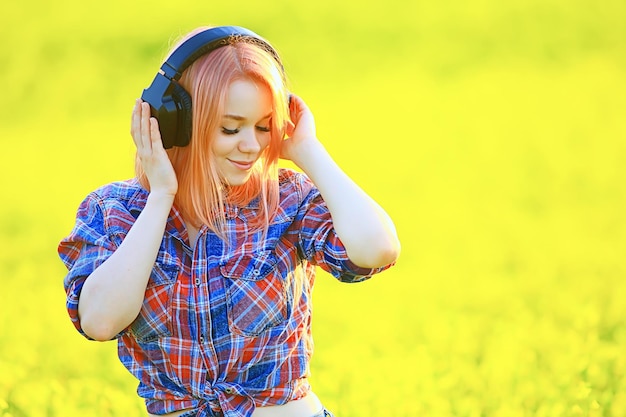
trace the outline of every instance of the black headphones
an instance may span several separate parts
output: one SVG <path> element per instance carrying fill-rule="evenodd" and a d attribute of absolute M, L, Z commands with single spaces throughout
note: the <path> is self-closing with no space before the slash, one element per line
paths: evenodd
<path fill-rule="evenodd" d="M 151 105 L 151 113 L 158 121 L 164 148 L 168 149 L 174 146 L 184 147 L 188 145 L 191 138 L 192 116 L 192 100 L 188 92 L 177 82 L 185 69 L 201 56 L 228 44 L 229 38 L 234 37 L 250 38 L 274 56 L 282 70 L 282 65 L 278 54 L 268 42 L 255 33 L 242 27 L 234 26 L 222 26 L 205 30 L 194 35 L 177 47 L 162 66 L 149 87 L 143 90 L 141 99 Z"/>

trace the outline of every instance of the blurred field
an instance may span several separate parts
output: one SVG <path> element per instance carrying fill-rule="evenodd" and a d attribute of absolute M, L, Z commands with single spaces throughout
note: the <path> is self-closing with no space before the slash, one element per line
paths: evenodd
<path fill-rule="evenodd" d="M 366 283 L 354 286 L 337 284 L 327 275 L 319 275 L 315 307 L 316 354 L 313 365 L 313 388 L 338 417 L 395 416 L 521 417 L 526 416 L 625 416 L 626 408 L 626 92 L 626 5 L 623 1 L 559 0 L 388 1 L 373 5 L 323 0 L 308 2 L 276 1 L 269 5 L 247 0 L 235 3 L 199 2 L 185 10 L 180 2 L 25 1 L 6 4 L 0 19 L 2 47 L 0 118 L 2 204 L 0 208 L 0 377 L 0 417 L 141 416 L 144 408 L 134 392 L 136 383 L 117 362 L 115 343 L 88 343 L 75 332 L 64 309 L 63 267 L 56 255 L 56 244 L 70 230 L 77 205 L 87 192 L 106 182 L 131 176 L 133 152 L 128 123 L 133 102 L 152 78 L 170 38 L 203 24 L 236 24 L 249 27 L 270 39 L 282 54 L 295 91 L 306 99 L 316 114 L 319 135 L 346 170 L 394 216 L 404 249 L 397 267 Z"/>

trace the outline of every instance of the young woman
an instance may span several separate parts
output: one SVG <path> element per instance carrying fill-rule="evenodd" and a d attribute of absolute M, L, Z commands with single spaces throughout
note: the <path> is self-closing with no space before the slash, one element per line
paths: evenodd
<path fill-rule="evenodd" d="M 119 359 L 139 381 L 138 394 L 145 399 L 149 415 L 256 417 L 306 417 L 331 415 L 313 393 L 307 379 L 312 352 L 311 299 L 316 265 L 343 282 L 359 282 L 395 264 L 400 246 L 390 216 L 340 169 L 317 138 L 313 116 L 302 98 L 287 92 L 282 66 L 272 46 L 253 33 L 237 27 L 199 28 L 184 39 L 217 32 L 221 40 L 188 64 L 171 80 L 188 92 L 192 105 L 189 145 L 165 149 L 159 123 L 150 104 L 138 99 L 132 112 L 131 134 L 137 149 L 135 179 L 108 184 L 89 194 L 79 207 L 75 227 L 59 246 L 59 253 L 69 272 L 65 279 L 68 312 L 76 328 L 88 338 L 101 341 L 118 338 Z M 292 161 L 303 172 L 277 168 L 279 157 Z"/>

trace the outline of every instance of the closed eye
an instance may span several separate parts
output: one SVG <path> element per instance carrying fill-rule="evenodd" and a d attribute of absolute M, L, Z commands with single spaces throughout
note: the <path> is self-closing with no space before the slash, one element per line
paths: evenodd
<path fill-rule="evenodd" d="M 256 126 L 256 129 L 262 132 L 264 132 L 266 133 L 271 131 L 270 127 L 258 126 Z"/>
<path fill-rule="evenodd" d="M 228 129 L 224 127 L 222 127 L 222 133 L 226 134 L 227 135 L 234 135 L 238 133 L 239 133 L 239 129 Z"/>

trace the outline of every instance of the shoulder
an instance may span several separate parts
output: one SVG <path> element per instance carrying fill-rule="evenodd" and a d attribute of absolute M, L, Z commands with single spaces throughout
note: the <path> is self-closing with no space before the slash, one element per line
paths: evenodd
<path fill-rule="evenodd" d="M 87 197 L 87 199 L 94 199 L 106 203 L 118 202 L 125 206 L 131 207 L 138 206 L 144 206 L 148 196 L 148 191 L 143 188 L 135 178 L 129 180 L 112 182 L 98 188 L 91 192 Z"/>
<path fill-rule="evenodd" d="M 141 212 L 145 206 L 149 192 L 143 188 L 135 178 L 130 180 L 113 182 L 102 186 L 96 189 L 87 195 L 82 202 L 78 210 L 77 217 L 82 219 L 87 222 L 99 221 L 105 223 L 110 226 L 113 223 L 121 223 L 128 224 L 133 222 Z"/>
<path fill-rule="evenodd" d="M 297 195 L 300 201 L 309 194 L 315 187 L 311 180 L 304 174 L 295 170 L 286 168 L 281 168 L 278 175 L 281 200 L 290 195 Z"/>
<path fill-rule="evenodd" d="M 72 247 L 73 243 L 78 241 L 94 243 L 98 246 L 105 247 L 111 243 L 109 237 L 115 235 L 123 236 L 130 228 L 145 206 L 147 198 L 147 192 L 135 179 L 114 182 L 101 186 L 88 194 L 81 202 L 76 213 L 76 221 L 73 229 L 69 236 L 64 239 L 61 244 L 64 247 Z"/>
<path fill-rule="evenodd" d="M 284 212 L 289 214 L 294 217 L 311 215 L 311 211 L 327 211 L 326 205 L 324 200 L 316 186 L 306 174 L 290 169 L 281 169 L 279 172 L 279 181 L 280 207 Z"/>

